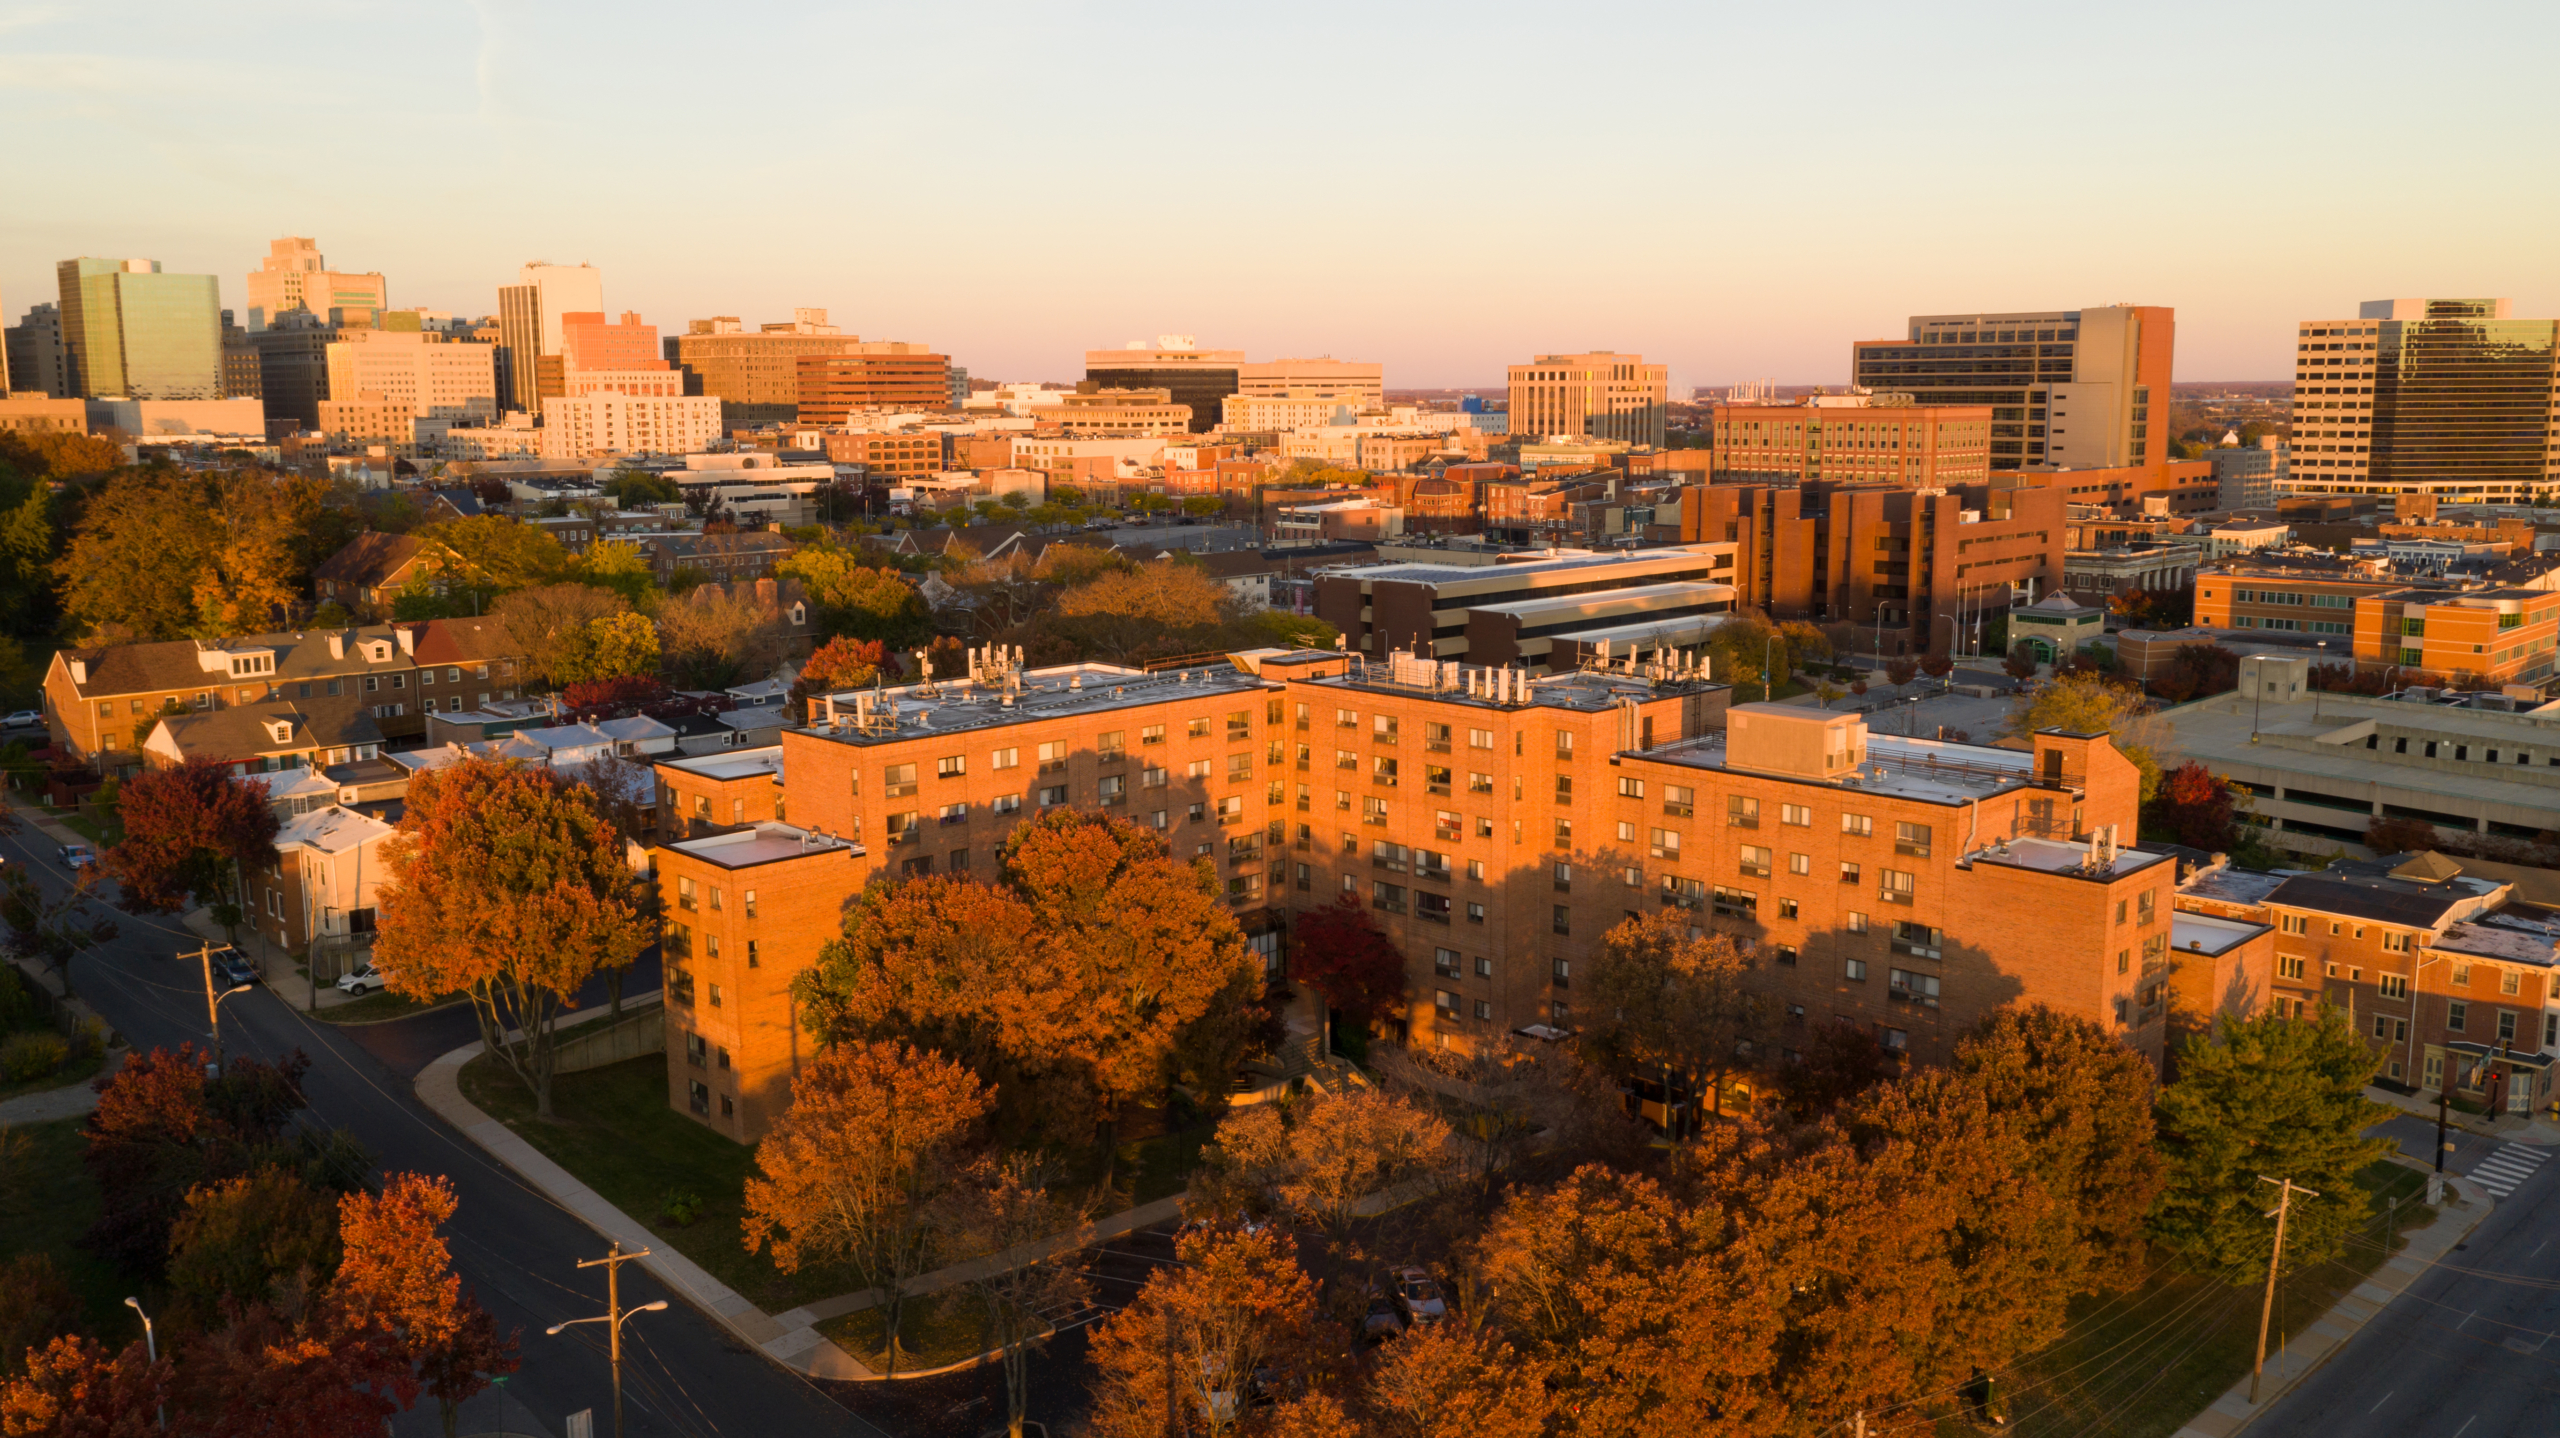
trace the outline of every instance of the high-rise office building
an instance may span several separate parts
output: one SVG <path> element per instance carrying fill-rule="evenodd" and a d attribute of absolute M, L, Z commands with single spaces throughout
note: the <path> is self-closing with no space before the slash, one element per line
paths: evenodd
<path fill-rule="evenodd" d="M 408 407 L 414 418 L 485 424 L 498 417 L 492 346 L 450 342 L 444 334 L 405 329 L 343 329 L 327 347 L 325 361 L 331 398 L 350 402 L 372 395 L 387 404 Z"/>
<path fill-rule="evenodd" d="M 1244 351 L 1199 349 L 1194 335 L 1160 335 L 1153 346 L 1135 339 L 1119 350 L 1089 350 L 1086 354 L 1086 379 L 1106 388 L 1168 390 L 1172 402 L 1191 407 L 1190 431 L 1205 433 L 1219 423 L 1224 397 L 1241 391 Z"/>
<path fill-rule="evenodd" d="M 1799 401 L 1720 403 L 1711 408 L 1711 469 L 1718 482 L 1756 481 L 1786 484 L 1817 480 L 1883 481 L 1916 487 L 1983 483 L 1987 478 L 1991 409 L 1986 406 L 1913 404 L 1903 395 L 1814 395 Z"/>
<path fill-rule="evenodd" d="M 800 424 L 840 425 L 853 413 L 865 410 L 944 412 L 949 402 L 948 358 L 920 344 L 890 341 L 859 343 L 852 353 L 798 356 Z"/>
<path fill-rule="evenodd" d="M 6 343 L 12 388 L 18 392 L 40 392 L 59 399 L 72 394 L 59 307 L 55 302 L 31 305 L 21 322 L 6 331 Z"/>
<path fill-rule="evenodd" d="M 1305 391 L 1354 396 L 1366 407 L 1384 406 L 1383 366 L 1375 362 L 1340 361 L 1327 356 L 1314 358 L 1288 358 L 1242 365 L 1239 370 L 1239 392 L 1249 396 L 1282 396 Z"/>
<path fill-rule="evenodd" d="M 2174 311 L 2168 307 L 2116 305 L 2082 310 L 1911 316 L 1905 339 L 1856 341 L 1852 365 L 1857 385 L 1873 391 L 1910 393 L 1920 404 L 1992 406 L 1990 464 L 1993 469 L 2115 467 L 2156 463 L 2168 458 L 2166 432 L 2155 443 L 2149 429 L 2154 403 L 2165 426 L 2174 349 Z"/>
<path fill-rule="evenodd" d="M 2355 319 L 2312 320 L 2299 324 L 2291 473 L 2284 486 L 2291 492 L 2429 494 L 2490 503 L 2522 503 L 2560 483 L 2560 403 L 2553 361 L 2560 352 L 2560 320 L 2515 318 L 2507 298 L 2385 299 L 2361 304 Z"/>
<path fill-rule="evenodd" d="M 511 392 L 505 397 L 510 407 L 537 414 L 543 395 L 564 393 L 555 366 L 547 386 L 541 359 L 561 356 L 563 343 L 562 316 L 574 312 L 603 313 L 600 272 L 590 265 L 562 266 L 537 261 L 521 267 L 519 284 L 500 288 L 500 321 Z"/>
<path fill-rule="evenodd" d="M 348 324 L 369 324 L 373 315 L 387 307 L 387 283 L 380 272 L 357 273 L 330 271 L 313 238 L 287 237 L 271 241 L 269 255 L 263 258 L 259 269 L 247 274 L 246 330 L 254 334 L 272 325 L 281 314 L 298 309 L 308 310 L 324 320 Z"/>
<path fill-rule="evenodd" d="M 1660 447 L 1665 443 L 1668 390 L 1668 366 L 1645 363 L 1640 355 L 1599 352 L 1539 355 L 1531 363 L 1509 366 L 1509 434 L 1526 439 L 1562 436 L 1599 438 Z"/>
<path fill-rule="evenodd" d="M 685 373 L 685 394 L 716 397 L 722 400 L 724 429 L 735 430 L 798 422 L 800 397 L 799 358 L 804 355 L 840 355 L 854 353 L 860 339 L 829 323 L 826 308 L 795 308 L 793 321 L 762 324 L 758 332 L 745 332 L 737 316 L 690 320 L 685 334 L 668 336 L 663 343 L 664 357 Z"/>
<path fill-rule="evenodd" d="M 209 400 L 222 398 L 219 287 L 214 276 L 163 273 L 157 260 L 91 258 L 60 261 L 56 268 L 70 390 L 79 397 L 125 397 L 140 400 Z"/>
<path fill-rule="evenodd" d="M 320 405 L 333 397 L 329 384 L 328 351 L 342 331 L 314 312 L 298 309 L 273 317 L 266 328 L 250 336 L 260 372 L 260 394 L 272 428 L 307 430 L 320 428 Z"/>
<path fill-rule="evenodd" d="M 223 398 L 263 398 L 262 364 L 251 333 L 234 322 L 233 311 L 226 309 L 221 312 L 221 370 Z"/>

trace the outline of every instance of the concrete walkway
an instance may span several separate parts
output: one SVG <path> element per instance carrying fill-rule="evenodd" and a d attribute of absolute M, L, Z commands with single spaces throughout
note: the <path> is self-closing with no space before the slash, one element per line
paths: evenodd
<path fill-rule="evenodd" d="M 482 1054 L 483 1044 L 474 1041 L 428 1064 L 415 1083 L 420 1100 L 539 1190 L 609 1240 L 616 1240 L 627 1250 L 649 1249 L 652 1255 L 640 1261 L 652 1274 L 747 1342 L 791 1369 L 825 1379 L 861 1379 L 873 1374 L 806 1323 L 786 1325 L 755 1307 L 557 1164 L 508 1127 L 476 1107 L 460 1092 L 458 1075 L 463 1065 Z M 565 1016 L 558 1022 L 564 1027 L 602 1014 L 601 1008 Z"/>
<path fill-rule="evenodd" d="M 100 1095 L 94 1086 L 94 1078 L 76 1083 L 0 1101 L 0 1128 L 84 1116 L 98 1108 Z M 113 1072 L 125 1052 L 120 1050 L 109 1053 L 107 1065 L 97 1077 L 102 1078 Z"/>
<path fill-rule="evenodd" d="M 2431 1225 L 2408 1233 L 2406 1246 L 2335 1303 L 2327 1314 L 2293 1337 L 2281 1352 L 2269 1354 L 2257 1404 L 2249 1402 L 2250 1380 L 2246 1376 L 2174 1434 L 2172 1438 L 2229 1438 L 2342 1348 L 2346 1342 L 2428 1268 L 2438 1263 L 2486 1217 L 2495 1205 L 2485 1189 L 2469 1179 L 2448 1176 L 2448 1202 Z"/>

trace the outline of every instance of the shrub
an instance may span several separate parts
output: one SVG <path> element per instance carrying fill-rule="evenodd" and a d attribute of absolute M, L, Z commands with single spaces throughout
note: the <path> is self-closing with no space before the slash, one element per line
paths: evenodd
<path fill-rule="evenodd" d="M 69 1057 L 69 1046 L 61 1036 L 50 1032 L 32 1031 L 17 1034 L 0 1046 L 0 1076 L 12 1083 L 26 1083 L 43 1077 L 59 1069 Z"/>
<path fill-rule="evenodd" d="M 662 1198 L 661 1217 L 679 1227 L 689 1227 L 698 1219 L 704 1206 L 704 1201 L 699 1194 L 684 1189 L 671 1189 Z"/>
<path fill-rule="evenodd" d="M 12 966 L 0 966 L 0 1030 L 17 1030 L 36 1026 L 41 1016 L 36 1000 L 23 974 Z"/>

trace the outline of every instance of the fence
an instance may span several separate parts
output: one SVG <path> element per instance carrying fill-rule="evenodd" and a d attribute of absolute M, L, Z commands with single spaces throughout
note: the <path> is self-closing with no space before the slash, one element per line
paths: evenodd
<path fill-rule="evenodd" d="M 639 1003 L 627 1005 L 624 1017 L 612 1023 L 583 1025 L 558 1041 L 554 1066 L 555 1073 L 568 1073 L 598 1068 L 647 1055 L 664 1052 L 664 1010 L 661 1000 L 654 995 Z"/>

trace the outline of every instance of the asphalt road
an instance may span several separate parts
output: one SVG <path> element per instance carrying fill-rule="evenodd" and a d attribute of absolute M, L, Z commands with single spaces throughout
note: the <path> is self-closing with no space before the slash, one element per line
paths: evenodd
<path fill-rule="evenodd" d="M 574 1263 L 603 1253 L 604 1242 L 575 1217 L 534 1191 L 417 1103 L 409 1076 L 435 1055 L 478 1037 L 467 1010 L 456 1009 L 371 1028 L 348 1030 L 313 1022 L 261 987 L 221 1003 L 225 1050 L 273 1061 L 300 1049 L 313 1061 L 305 1085 L 312 1120 L 350 1130 L 377 1154 L 384 1168 L 445 1174 L 458 1190 L 460 1209 L 448 1233 L 464 1282 L 519 1340 L 524 1362 L 505 1390 L 558 1438 L 568 1413 L 593 1408 L 597 1434 L 610 1429 L 611 1383 L 601 1324 L 582 1325 L 555 1339 L 542 1332 L 550 1324 L 603 1313 L 602 1271 L 578 1271 Z M 625 1325 L 624 1393 L 629 1434 L 775 1438 L 779 1435 L 882 1435 L 809 1381 L 773 1364 L 634 1265 L 626 1265 L 621 1288 L 627 1306 L 667 1298 L 670 1310 L 637 1316 Z M 118 914 L 120 937 L 73 962 L 74 989 L 136 1048 L 169 1047 L 207 1037 L 200 969 L 172 957 L 197 941 L 172 918 Z M 8 863 L 27 863 L 52 890 L 67 882 L 48 839 L 30 830 L 0 841 Z M 635 977 L 631 992 L 655 986 L 653 974 Z"/>
<path fill-rule="evenodd" d="M 2247 1429 L 2252 1438 L 2489 1438 L 2560 1433 L 2560 1285 L 2560 1165 L 2542 1161 L 2547 1151 L 2457 1133 L 2447 1167 L 2509 1191 L 2463 1244 L 2413 1283 L 2327 1362 Z M 2412 1116 L 2382 1126 L 2412 1154 L 2424 1156 L 2434 1143 L 2433 1123 Z"/>

